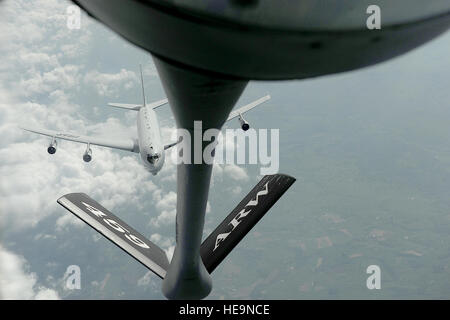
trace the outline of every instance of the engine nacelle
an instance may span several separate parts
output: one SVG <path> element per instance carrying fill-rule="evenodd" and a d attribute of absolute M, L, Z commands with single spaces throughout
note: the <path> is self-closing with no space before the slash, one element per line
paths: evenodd
<path fill-rule="evenodd" d="M 50 144 L 48 148 L 47 149 L 48 153 L 51 154 L 55 154 L 57 150 L 57 141 L 55 140 L 53 140 Z"/>
<path fill-rule="evenodd" d="M 250 127 L 249 123 L 242 117 L 239 117 L 240 124 L 243 131 L 247 131 Z"/>
<path fill-rule="evenodd" d="M 83 156 L 83 160 L 86 162 L 90 162 L 92 159 L 92 151 L 88 146 L 88 148 L 85 152 Z"/>

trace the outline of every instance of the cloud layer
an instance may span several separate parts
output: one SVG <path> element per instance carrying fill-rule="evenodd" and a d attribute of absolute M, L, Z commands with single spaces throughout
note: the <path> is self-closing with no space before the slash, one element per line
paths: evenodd
<path fill-rule="evenodd" d="M 94 97 L 103 103 L 138 90 L 139 82 L 135 72 L 119 66 L 107 70 L 94 68 L 87 65 L 95 54 L 95 40 L 103 30 L 83 14 L 81 30 L 69 30 L 66 26 L 66 9 L 70 2 L 41 0 L 3 2 L 0 9 L 0 56 L 0 136 L 0 228 L 5 236 L 0 252 L 1 295 L 8 299 L 50 299 L 59 298 L 58 292 L 43 285 L 37 272 L 29 272 L 25 258 L 9 249 L 7 244 L 24 234 L 36 233 L 36 245 L 43 240 L 39 226 L 44 221 L 54 224 L 53 238 L 85 225 L 56 204 L 56 199 L 69 192 L 85 192 L 111 210 L 118 208 L 126 214 L 144 216 L 154 233 L 148 236 L 164 249 L 170 258 L 174 249 L 173 227 L 176 213 L 176 166 L 168 161 L 157 177 L 153 177 L 144 169 L 137 155 L 93 146 L 93 160 L 86 165 L 81 158 L 86 146 L 60 140 L 56 154 L 50 155 L 45 151 L 51 139 L 20 130 L 21 125 L 97 136 L 118 137 L 136 137 L 135 113 L 115 113 L 109 109 L 93 107 L 87 97 Z M 238 181 L 246 181 L 248 177 L 244 169 L 234 166 L 216 166 L 214 179 L 222 179 L 226 176 Z M 158 82 L 154 64 L 144 64 L 144 76 Z M 163 141 L 167 143 L 174 129 L 173 124 L 162 126 Z M 117 41 L 123 46 L 122 40 L 111 37 L 109 41 Z M 147 282 L 145 275 L 140 283 Z M 208 213 L 212 206 L 208 203 Z"/>
<path fill-rule="evenodd" d="M 0 299 L 9 299 L 28 300 L 32 299 L 41 300 L 52 300 L 59 299 L 59 295 L 55 290 L 40 286 L 37 285 L 37 274 L 27 271 L 28 268 L 26 260 L 24 258 L 13 253 L 0 246 Z"/>

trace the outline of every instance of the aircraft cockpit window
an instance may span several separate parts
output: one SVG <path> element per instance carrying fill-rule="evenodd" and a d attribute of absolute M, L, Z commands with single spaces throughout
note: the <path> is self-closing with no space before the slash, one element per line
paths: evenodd
<path fill-rule="evenodd" d="M 157 154 L 152 154 L 151 156 L 150 153 L 147 157 L 148 162 L 152 164 L 154 164 L 159 160 L 160 156 L 160 154 L 159 154 L 155 153 Z"/>

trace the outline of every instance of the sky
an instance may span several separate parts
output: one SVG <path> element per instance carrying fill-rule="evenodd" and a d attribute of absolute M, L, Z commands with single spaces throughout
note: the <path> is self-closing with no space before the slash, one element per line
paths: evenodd
<path fill-rule="evenodd" d="M 422 47 L 388 62 L 353 72 L 301 81 L 251 82 L 238 102 L 241 106 L 270 92 L 272 100 L 248 114 L 247 119 L 254 128 L 280 129 L 280 171 L 298 178 L 293 186 L 214 273 L 211 299 L 341 299 L 450 298 L 450 216 L 448 191 L 450 187 L 450 92 L 450 37 L 448 33 Z M 55 156 L 47 154 L 49 139 L 21 131 L 18 126 L 23 125 L 108 137 L 133 137 L 137 134 L 135 113 L 106 107 L 107 102 L 140 103 L 141 97 L 137 64 L 143 63 L 147 101 L 161 100 L 165 95 L 150 55 L 129 43 L 82 13 L 80 29 L 68 30 L 66 9 L 72 3 L 52 0 L 6 1 L 0 3 L 0 162 L 0 299 L 163 299 L 160 279 L 58 205 L 55 200 L 69 192 L 85 192 L 164 249 L 170 258 L 175 243 L 176 167 L 168 161 L 158 176 L 151 176 L 141 164 L 138 155 L 93 146 L 93 159 L 89 164 L 81 161 L 85 146 L 60 140 Z M 258 165 L 215 165 L 205 224 L 205 237 L 213 230 L 260 178 Z M 176 124 L 168 107 L 157 111 L 161 123 L 163 142 L 169 143 Z M 368 265 L 379 265 L 382 275 L 381 290 L 369 290 L 366 286 Z M 79 265 L 81 272 L 81 289 L 70 290 L 66 285 L 69 265 Z M 230 128 L 239 128 L 236 121 L 226 125 Z"/>

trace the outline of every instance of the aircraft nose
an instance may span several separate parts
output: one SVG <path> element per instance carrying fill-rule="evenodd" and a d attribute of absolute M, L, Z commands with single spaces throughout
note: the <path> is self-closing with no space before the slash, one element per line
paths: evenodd
<path fill-rule="evenodd" d="M 154 165 L 159 159 L 160 158 L 160 154 L 156 153 L 154 154 L 148 154 L 147 157 L 147 161 L 150 163 Z"/>

